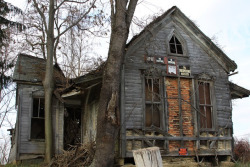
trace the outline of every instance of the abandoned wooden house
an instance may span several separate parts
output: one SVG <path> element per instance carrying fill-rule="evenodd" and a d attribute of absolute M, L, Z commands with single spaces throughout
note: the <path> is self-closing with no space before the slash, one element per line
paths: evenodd
<path fill-rule="evenodd" d="M 164 161 L 166 161 L 166 157 L 195 157 L 197 161 L 202 157 L 216 157 L 220 160 L 224 160 L 232 155 L 233 132 L 232 113 L 232 99 L 247 97 L 250 95 L 250 91 L 229 81 L 229 74 L 235 71 L 237 65 L 219 48 L 188 18 L 175 6 L 152 22 L 138 35 L 133 38 L 127 45 L 125 58 L 121 71 L 120 107 L 121 115 L 121 128 L 119 138 L 117 142 L 117 158 L 122 159 L 122 163 L 132 159 L 132 150 L 154 146 L 159 147 Z M 45 67 L 45 60 L 20 54 L 15 67 L 14 80 L 17 84 L 17 100 L 18 112 L 16 126 L 10 156 L 10 161 L 21 160 L 43 157 L 44 153 L 44 93 L 42 85 L 43 72 Z M 83 76 L 72 80 L 72 84 L 62 91 L 55 91 L 53 101 L 53 131 L 54 151 L 57 155 L 70 144 L 91 141 L 95 140 L 96 130 L 96 118 L 102 78 L 102 68 Z M 55 66 L 55 77 L 62 78 L 64 77 L 59 67 Z M 55 78 L 56 85 L 59 90 L 63 80 Z"/>

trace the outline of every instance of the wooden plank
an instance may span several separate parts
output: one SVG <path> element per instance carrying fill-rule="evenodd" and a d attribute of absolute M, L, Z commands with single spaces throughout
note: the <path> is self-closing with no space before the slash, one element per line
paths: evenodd
<path fill-rule="evenodd" d="M 121 98 L 120 102 L 121 110 L 120 108 L 121 114 L 121 135 L 120 133 L 121 138 L 120 151 L 120 155 L 123 159 L 125 157 L 126 151 L 126 126 L 125 109 L 125 82 L 124 69 L 124 65 L 122 66 L 121 77 Z M 128 108 L 127 108 L 128 110 L 130 109 Z"/>
<path fill-rule="evenodd" d="M 184 141 L 193 141 L 199 139 L 196 137 L 175 137 L 163 136 L 157 137 L 159 136 L 126 136 L 127 140 L 146 140 L 144 139 L 153 140 L 164 140 L 179 141 L 183 140 Z M 222 137 L 200 137 L 199 140 L 210 140 L 214 141 L 221 140 L 232 140 L 232 137 L 224 136 Z"/>
<path fill-rule="evenodd" d="M 231 155 L 231 150 L 218 150 L 215 152 L 214 150 L 208 149 L 210 150 L 199 150 L 199 151 L 196 155 L 196 153 L 192 151 L 188 151 L 188 156 L 196 156 L 198 153 L 198 156 L 212 156 L 223 155 L 221 156 L 226 155 Z M 179 157 L 179 151 L 175 151 L 167 152 L 160 150 L 161 152 L 161 156 L 164 157 Z M 133 157 L 133 155 L 132 151 L 127 151 L 126 153 L 126 157 Z"/>
<path fill-rule="evenodd" d="M 33 154 L 40 153 L 44 153 L 44 148 L 45 142 L 34 141 L 31 141 L 27 142 L 22 142 L 21 148 L 20 149 L 20 153 L 35 153 Z"/>
<path fill-rule="evenodd" d="M 183 128 L 182 113 L 182 102 L 181 98 L 182 100 L 181 93 L 181 84 L 180 77 L 178 77 L 178 98 L 179 112 L 179 120 L 180 134 L 181 138 L 183 135 Z M 181 142 L 181 147 L 184 147 L 184 143 L 182 139 Z"/>
<path fill-rule="evenodd" d="M 148 148 L 136 150 L 133 151 L 133 154 L 136 166 L 139 167 L 162 167 L 162 160 L 159 148 L 157 147 L 150 147 Z"/>

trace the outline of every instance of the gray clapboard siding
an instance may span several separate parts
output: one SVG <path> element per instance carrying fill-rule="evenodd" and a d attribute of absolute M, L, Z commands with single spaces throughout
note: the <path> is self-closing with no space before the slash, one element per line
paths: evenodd
<path fill-rule="evenodd" d="M 160 69 L 164 70 L 166 68 L 164 66 L 155 64 L 144 64 L 144 57 L 147 53 L 144 51 L 146 50 L 153 55 L 162 56 L 167 56 L 167 41 L 166 40 L 171 31 L 174 29 L 179 32 L 184 40 L 186 41 L 187 47 L 187 57 L 182 57 L 168 56 L 168 57 L 176 59 L 178 65 L 188 65 L 191 67 L 191 71 L 192 75 L 203 73 L 207 73 L 215 78 L 214 83 L 214 89 L 216 105 L 214 108 L 217 108 L 217 122 L 218 126 L 222 126 L 226 124 L 226 122 L 232 122 L 230 118 L 232 110 L 230 106 L 230 96 L 227 73 L 217 61 L 209 55 L 209 51 L 204 50 L 191 38 L 189 34 L 183 31 L 177 24 L 172 23 L 167 25 L 168 27 L 163 28 L 156 32 L 152 32 L 155 36 L 148 40 L 138 43 L 134 52 L 128 52 L 125 58 L 125 69 L 124 73 L 125 83 L 125 117 L 129 114 L 129 110 L 133 109 L 133 105 L 137 104 L 134 114 L 135 118 L 132 119 L 126 122 L 127 124 L 127 128 L 134 128 L 132 120 L 137 123 L 137 122 L 141 122 L 141 126 L 143 123 L 143 117 L 137 114 L 144 114 L 143 107 L 142 84 L 141 73 L 140 69 L 144 69 L 151 66 L 154 66 Z M 159 50 L 154 50 L 157 48 Z M 143 45 L 147 45 L 146 47 Z"/>
<path fill-rule="evenodd" d="M 20 102 L 22 102 L 22 104 L 19 111 L 20 130 L 19 139 L 19 153 L 24 154 L 44 154 L 44 141 L 35 140 L 31 140 L 30 137 L 32 109 L 33 94 L 40 97 L 43 97 L 43 93 L 41 93 L 41 90 L 44 90 L 42 86 L 33 85 L 29 85 L 19 84 L 18 87 L 18 93 L 20 98 Z M 59 102 L 56 98 L 53 98 L 52 107 L 53 130 L 55 147 L 56 153 L 60 153 L 63 148 L 63 129 L 64 113 L 64 109 L 63 104 Z"/>
<path fill-rule="evenodd" d="M 36 141 L 37 142 L 28 141 L 30 142 L 22 142 L 21 144 L 22 146 L 20 150 L 20 153 L 24 153 L 39 154 L 44 154 L 44 142 L 40 142 Z"/>

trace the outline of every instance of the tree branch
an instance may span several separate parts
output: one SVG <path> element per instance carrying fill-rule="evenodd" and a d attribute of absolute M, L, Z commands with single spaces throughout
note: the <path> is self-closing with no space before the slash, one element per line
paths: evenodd
<path fill-rule="evenodd" d="M 60 37 L 61 36 L 65 33 L 70 29 L 79 23 L 91 10 L 91 9 L 95 7 L 95 5 L 94 5 L 96 1 L 97 0 L 94 0 L 92 4 L 89 8 L 87 12 L 83 15 L 76 21 L 74 22 L 62 32 L 59 34 L 58 35 L 55 39 L 59 39 Z"/>
<path fill-rule="evenodd" d="M 135 11 L 135 9 L 137 5 L 138 0 L 130 0 L 129 5 L 127 10 L 127 14 L 126 23 L 129 28 Z"/>
<path fill-rule="evenodd" d="M 115 15 L 114 2 L 113 0 L 110 0 L 111 10 L 111 25 L 112 29 L 114 25 Z"/>
<path fill-rule="evenodd" d="M 47 26 L 47 24 L 46 19 L 44 14 L 40 9 L 38 6 L 38 2 L 37 4 L 36 0 L 33 0 L 35 8 L 36 8 L 42 19 L 42 21 L 45 27 L 45 31 L 47 32 L 48 31 Z"/>
<path fill-rule="evenodd" d="M 58 10 L 65 2 L 76 3 L 80 4 L 88 2 L 90 0 L 87 0 L 83 2 L 81 2 L 73 0 L 65 0 L 61 2 L 55 9 L 56 10 Z"/>

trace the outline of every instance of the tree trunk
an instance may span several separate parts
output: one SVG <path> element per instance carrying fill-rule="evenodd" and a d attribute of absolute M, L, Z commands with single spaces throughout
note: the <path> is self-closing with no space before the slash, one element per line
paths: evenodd
<path fill-rule="evenodd" d="M 129 1 L 129 5 L 127 5 L 128 1 L 124 0 L 115 0 L 115 12 L 111 14 L 111 21 L 112 23 L 110 43 L 108 57 L 105 68 L 103 76 L 102 87 L 100 95 L 99 108 L 98 112 L 97 125 L 96 151 L 93 166 L 98 167 L 112 167 L 114 164 L 115 150 L 115 146 L 117 141 L 117 135 L 120 128 L 119 105 L 120 74 L 121 66 L 125 52 L 125 47 L 129 32 L 129 29 L 132 18 L 131 15 L 133 16 L 137 2 L 137 0 Z M 112 3 L 110 7 L 114 7 Z"/>
<path fill-rule="evenodd" d="M 54 45 L 54 0 L 50 0 L 49 13 L 49 22 L 47 36 L 47 52 L 46 69 L 45 78 L 43 83 L 45 94 L 45 162 L 48 163 L 50 162 L 53 154 L 53 147 L 52 128 L 52 94 L 54 89 L 53 72 L 53 65 Z"/>

